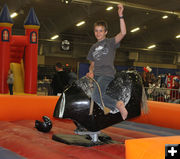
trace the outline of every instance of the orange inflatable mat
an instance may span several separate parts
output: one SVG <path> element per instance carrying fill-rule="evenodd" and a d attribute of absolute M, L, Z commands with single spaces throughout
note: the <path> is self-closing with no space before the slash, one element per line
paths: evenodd
<path fill-rule="evenodd" d="M 180 104 L 166 103 L 162 102 L 148 101 L 149 110 L 148 114 L 143 114 L 140 116 L 136 118 L 130 120 L 138 123 L 142 123 L 154 125 L 162 127 L 170 128 L 175 129 L 180 129 Z"/>
<path fill-rule="evenodd" d="M 68 127 L 71 127 L 71 125 L 67 125 L 64 121 L 58 122 L 53 120 L 53 127 L 50 133 L 45 134 L 37 131 L 34 127 L 34 120 L 39 120 L 45 115 L 52 119 L 53 119 L 53 113 L 54 109 L 59 97 L 55 96 L 18 96 L 0 95 L 0 106 L 1 110 L 0 112 L 1 136 L 4 140 L 1 139 L 0 145 L 13 151 L 18 153 L 23 147 L 25 149 L 21 155 L 26 157 L 28 151 L 31 159 L 33 157 L 32 150 L 40 158 L 50 158 L 44 153 L 43 157 L 38 155 L 43 153 L 43 149 L 47 150 L 49 155 L 52 154 L 52 159 L 59 158 L 59 147 L 62 147 L 61 152 L 64 152 L 65 149 L 68 155 L 69 153 L 69 146 L 59 143 L 54 142 L 51 138 L 52 134 L 58 130 L 59 132 L 70 133 L 72 134 L 75 127 L 71 122 L 72 128 L 68 131 Z M 75 158 L 88 158 L 87 154 L 91 158 L 107 158 L 113 158 L 124 159 L 124 145 L 121 140 L 125 140 L 126 159 L 165 159 L 165 144 L 180 144 L 180 136 L 167 137 L 163 137 L 143 138 L 141 137 L 151 137 L 153 134 L 149 134 L 142 135 L 142 132 L 138 132 L 138 137 L 133 131 L 125 130 L 124 135 L 122 129 L 112 127 L 105 130 L 112 130 L 107 132 L 113 139 L 119 141 L 115 145 L 116 149 L 113 144 L 106 145 L 94 147 L 99 151 L 92 152 L 95 151 L 90 148 L 83 148 L 83 153 L 84 157 L 78 157 L 83 154 L 81 152 L 81 147 L 79 148 L 72 146 L 77 153 L 77 157 L 75 154 Z M 133 121 L 160 126 L 168 128 L 180 129 L 180 105 L 178 104 L 167 103 L 157 102 L 152 102 L 148 101 L 149 109 L 149 114 L 143 114 L 139 117 L 133 119 Z M 51 148 L 53 144 L 58 145 L 57 149 L 58 156 L 55 155 L 53 149 L 51 154 L 49 148 L 50 147 L 44 148 L 44 143 L 47 143 Z M 34 145 L 30 139 L 34 138 L 36 146 L 41 136 L 43 142 L 39 142 L 39 148 L 37 145 L 34 149 Z M 19 123 L 19 122 L 26 126 L 24 129 L 15 124 Z M 101 149 L 105 150 L 102 155 L 98 153 Z M 67 155 L 60 154 L 62 157 L 60 158 L 67 158 Z M 23 136 L 19 138 L 17 131 Z M 111 154 L 103 154 L 108 152 L 107 151 L 111 151 Z M 48 141 L 45 140 L 47 135 L 49 136 Z M 128 139 L 131 138 L 141 138 L 143 139 Z M 27 134 L 27 139 L 21 140 L 26 136 Z M 8 125 L 11 126 L 11 131 L 8 126 Z M 59 123 L 59 127 L 55 126 Z M 112 154 L 112 150 L 116 155 Z M 11 146 L 15 143 L 16 146 Z M 3 124 L 5 128 L 2 127 Z M 53 143 L 52 145 L 49 143 Z M 95 153 L 97 156 L 95 157 Z"/>
<path fill-rule="evenodd" d="M 174 136 L 170 137 L 159 137 L 147 138 L 137 139 L 127 140 L 125 141 L 126 153 L 126 159 L 165 159 L 165 144 L 180 144 L 180 136 Z"/>
<path fill-rule="evenodd" d="M 1 107 L 0 116 L 0 121 L 7 121 L 26 120 L 38 120 L 40 119 L 45 115 L 51 118 L 53 118 L 53 114 L 55 106 L 59 97 L 57 96 L 27 96 L 25 95 L 17 96 L 1 95 L 0 98 L 0 109 Z"/>

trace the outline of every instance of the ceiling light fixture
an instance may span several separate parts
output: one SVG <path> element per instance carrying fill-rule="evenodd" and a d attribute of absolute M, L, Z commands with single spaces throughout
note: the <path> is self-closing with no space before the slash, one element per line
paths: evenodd
<path fill-rule="evenodd" d="M 61 0 L 61 2 L 66 4 L 70 4 L 72 0 Z"/>
<path fill-rule="evenodd" d="M 113 9 L 113 7 L 111 6 L 109 7 L 107 7 L 106 10 L 109 11 Z"/>
<path fill-rule="evenodd" d="M 157 46 L 154 44 L 152 45 L 151 45 L 147 48 L 150 49 L 155 48 Z"/>
<path fill-rule="evenodd" d="M 82 21 L 76 24 L 77 28 L 78 27 L 86 23 L 84 22 L 86 21 Z"/>
<path fill-rule="evenodd" d="M 141 29 L 138 27 L 133 29 L 129 32 L 133 32 L 132 33 L 137 31 Z"/>
<path fill-rule="evenodd" d="M 12 18 L 16 17 L 18 14 L 19 13 L 14 12 L 9 16 Z"/>
<path fill-rule="evenodd" d="M 167 19 L 168 17 L 169 16 L 165 15 L 161 18 L 163 19 Z"/>
<path fill-rule="evenodd" d="M 51 40 L 57 39 L 59 36 L 60 35 L 53 35 L 55 36 L 51 37 Z"/>
<path fill-rule="evenodd" d="M 180 38 L 180 34 L 176 36 L 177 39 Z"/>

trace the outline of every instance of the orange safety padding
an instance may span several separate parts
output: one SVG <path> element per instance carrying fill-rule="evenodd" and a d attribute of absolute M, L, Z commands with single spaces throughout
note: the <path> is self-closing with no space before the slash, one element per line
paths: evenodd
<path fill-rule="evenodd" d="M 49 116 L 51 119 L 53 116 L 53 112 L 57 101 L 59 97 L 55 96 L 17 96 L 1 95 L 0 98 L 0 109 L 1 107 L 0 116 L 0 120 L 10 121 L 17 120 L 28 120 L 41 119 L 42 116 L 45 115 Z M 136 122 L 150 124 L 164 127 L 176 129 L 180 129 L 180 105 L 178 104 L 166 103 L 160 102 L 148 101 L 149 109 L 149 113 L 147 114 L 143 114 L 139 117 L 130 120 Z"/>
<path fill-rule="evenodd" d="M 19 96 L 1 95 L 0 96 L 0 120 L 7 121 L 26 120 L 38 120 L 40 119 L 45 115 L 51 118 L 53 118 L 53 112 L 56 104 L 59 97 L 57 96 L 27 96 L 29 95 Z"/>
<path fill-rule="evenodd" d="M 180 129 L 180 104 L 166 103 L 162 102 L 148 101 L 149 110 L 148 114 L 143 114 L 140 116 L 136 118 L 131 119 L 131 121 L 148 124 L 150 124 L 163 127 L 176 129 Z"/>
<path fill-rule="evenodd" d="M 126 153 L 126 159 L 165 159 L 165 144 L 179 144 L 180 142 L 180 136 L 172 136 L 170 137 L 159 137 L 149 138 L 135 139 L 127 140 L 125 141 Z"/>

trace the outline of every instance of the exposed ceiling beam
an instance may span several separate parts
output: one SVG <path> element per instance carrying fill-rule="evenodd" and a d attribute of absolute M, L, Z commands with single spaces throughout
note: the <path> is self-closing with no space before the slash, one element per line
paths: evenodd
<path fill-rule="evenodd" d="M 128 2 L 120 1 L 103 0 L 102 0 L 72 0 L 72 2 L 77 3 L 85 3 L 89 4 L 94 3 L 101 3 L 112 4 L 116 5 L 120 3 L 122 3 L 124 6 L 132 8 L 144 10 L 154 12 L 162 13 L 166 14 L 170 14 L 180 16 L 180 12 L 176 12 L 172 11 L 159 9 L 150 7 L 145 5 L 137 4 Z"/>

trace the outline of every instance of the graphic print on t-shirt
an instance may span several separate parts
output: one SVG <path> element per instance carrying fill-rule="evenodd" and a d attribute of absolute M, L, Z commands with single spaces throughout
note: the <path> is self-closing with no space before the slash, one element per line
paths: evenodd
<path fill-rule="evenodd" d="M 93 53 L 92 54 L 94 58 L 95 59 L 99 61 L 99 59 L 100 61 L 103 56 L 108 54 L 109 50 L 106 44 L 102 45 L 104 44 L 100 45 L 99 45 L 95 48 Z"/>

